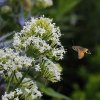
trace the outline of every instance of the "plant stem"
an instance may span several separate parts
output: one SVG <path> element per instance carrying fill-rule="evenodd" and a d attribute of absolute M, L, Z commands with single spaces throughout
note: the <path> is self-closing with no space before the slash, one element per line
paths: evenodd
<path fill-rule="evenodd" d="M 29 72 L 31 68 L 29 67 L 27 71 L 20 80 L 16 85 L 15 88 L 17 88 L 21 83 L 25 77 Z"/>
<path fill-rule="evenodd" d="M 6 90 L 8 93 L 10 85 L 10 84 L 14 76 L 14 72 L 10 75 L 9 80 L 9 82 Z"/>

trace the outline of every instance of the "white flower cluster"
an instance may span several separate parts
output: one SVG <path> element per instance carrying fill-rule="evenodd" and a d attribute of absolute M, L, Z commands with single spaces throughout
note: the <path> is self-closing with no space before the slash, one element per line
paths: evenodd
<path fill-rule="evenodd" d="M 43 65 L 44 67 L 41 68 L 41 70 L 44 70 L 42 71 L 43 73 L 42 74 L 44 75 L 44 77 L 48 78 L 48 80 L 51 80 L 52 82 L 57 82 L 57 81 L 60 81 L 60 78 L 61 78 L 60 76 L 61 76 L 61 71 L 62 71 L 61 67 L 57 64 L 51 61 L 50 59 L 48 59 L 45 57 L 43 58 L 44 61 L 43 61 Z M 44 72 L 46 72 L 44 73 Z M 45 74 L 46 73 L 46 74 Z"/>
<path fill-rule="evenodd" d="M 6 91 L 4 95 L 2 95 L 2 100 L 20 100 L 22 96 L 22 98 L 27 98 L 27 100 L 33 100 L 42 96 L 41 92 L 39 91 L 37 86 L 35 82 L 34 82 L 29 78 L 24 78 L 22 82 L 22 84 L 20 88 L 19 90 L 19 88 L 15 89 L 16 90 L 12 92 L 12 90 L 10 93 L 6 93 Z"/>
<path fill-rule="evenodd" d="M 18 52 L 17 53 L 13 51 L 15 50 L 8 48 L 3 48 L 5 49 L 0 49 L 0 71 L 1 69 L 0 73 L 1 72 L 0 74 L 5 74 L 5 72 L 6 70 L 6 74 L 9 76 L 11 76 L 11 75 L 14 71 L 17 78 L 17 80 L 21 80 L 19 79 L 22 78 L 22 73 L 18 70 L 26 67 L 32 66 L 32 62 L 35 60 L 32 58 L 31 58 L 24 56 L 20 56 Z M 21 84 L 23 85 L 20 87 L 22 89 L 15 89 L 15 91 L 8 93 L 4 92 L 6 93 L 2 96 L 2 100 L 20 100 L 19 97 L 19 95 L 24 95 L 25 97 L 26 99 L 26 97 L 30 99 L 28 100 L 33 100 L 37 98 L 42 96 L 40 91 L 38 91 L 38 89 L 35 83 L 29 78 L 24 78 Z M 30 93 L 30 97 L 29 95 Z"/>
<path fill-rule="evenodd" d="M 53 5 L 53 1 L 51 0 L 36 0 L 35 4 L 37 7 L 41 7 L 45 8 Z"/>
<path fill-rule="evenodd" d="M 60 48 L 53 48 L 52 51 L 53 56 L 55 56 L 61 59 L 63 59 L 63 55 L 65 52 L 64 48 L 63 47 L 62 45 Z"/>
<path fill-rule="evenodd" d="M 2 100 L 20 100 L 19 97 L 19 96 L 23 94 L 22 90 L 18 88 L 16 89 L 14 89 L 16 90 L 12 92 L 12 90 L 9 94 L 5 92 L 4 96 L 3 94 L 2 96 Z"/>
<path fill-rule="evenodd" d="M 34 45 L 34 48 L 38 50 L 42 53 L 48 50 L 50 50 L 50 48 L 49 43 L 48 45 L 45 41 L 38 37 L 33 36 L 29 37 L 25 42 L 25 45 L 30 45 L 30 44 Z"/>
<path fill-rule="evenodd" d="M 28 100 L 33 100 L 37 98 L 42 96 L 41 92 L 39 90 L 38 92 L 38 87 L 37 87 L 35 82 L 34 82 L 29 78 L 24 78 L 24 80 L 22 82 L 22 87 L 24 87 L 24 93 L 23 94 L 25 97 L 26 99 L 28 96 Z M 29 96 L 29 94 L 30 94 L 30 95 Z"/>
<path fill-rule="evenodd" d="M 61 72 L 58 67 L 53 61 L 52 63 L 52 59 L 59 60 L 59 59 L 63 59 L 63 54 L 64 56 L 65 51 L 63 47 L 60 42 L 61 33 L 59 27 L 56 26 L 55 23 L 52 22 L 52 19 L 46 18 L 44 16 L 37 18 L 33 18 L 32 16 L 31 20 L 26 22 L 25 25 L 21 31 L 21 32 L 15 34 L 14 38 L 14 42 L 13 43 L 14 47 L 20 50 L 21 49 L 26 50 L 24 51 L 29 52 L 32 54 L 29 54 L 35 58 L 35 61 L 40 61 L 38 60 L 42 58 L 42 61 L 45 60 L 45 65 L 41 65 L 40 62 L 34 66 L 35 70 L 40 72 L 44 75 L 42 76 L 45 77 L 49 80 L 53 82 L 60 81 L 60 78 Z M 47 73 L 49 73 L 48 75 L 45 73 L 45 69 Z M 45 57 L 46 59 L 43 58 Z M 46 67 L 43 67 L 44 66 Z"/>
<path fill-rule="evenodd" d="M 3 74 L 4 72 L 4 75 L 6 70 L 6 73 L 9 77 L 12 73 L 13 72 L 15 71 L 18 78 L 21 77 L 22 77 L 22 75 L 19 71 L 20 68 L 21 70 L 24 66 L 24 68 L 27 67 L 32 66 L 32 62 L 35 60 L 32 58 L 30 58 L 26 56 L 20 56 L 18 52 L 14 52 L 14 50 L 9 48 L 3 48 L 5 49 L 0 49 L 0 70 L 2 73 L 0 74 Z"/>
<path fill-rule="evenodd" d="M 22 31 L 21 29 L 21 32 L 15 34 L 14 39 L 14 40 L 13 44 L 15 48 L 25 48 L 25 49 L 29 47 L 31 45 L 32 48 L 37 50 L 41 53 L 44 53 L 45 51 L 45 55 L 52 58 L 52 57 L 59 60 L 60 59 L 62 59 L 65 52 L 64 48 L 63 47 L 60 42 L 59 37 L 60 39 L 61 33 L 59 27 L 56 27 L 54 22 L 53 24 L 52 21 L 52 20 L 48 18 L 42 17 L 38 18 L 34 18 L 32 17 L 30 21 L 26 22 L 25 26 L 24 27 Z"/>
<path fill-rule="evenodd" d="M 28 100 L 32 100 L 37 99 L 37 98 L 42 96 L 41 92 L 37 90 L 39 89 L 38 88 L 36 84 L 33 80 L 35 78 L 35 74 L 39 75 L 37 74 L 41 75 L 41 79 L 43 77 L 52 82 L 55 82 L 60 81 L 61 77 L 60 78 L 62 70 L 60 66 L 52 61 L 55 60 L 63 59 L 63 54 L 64 56 L 65 51 L 63 47 L 60 42 L 60 39 L 61 35 L 59 27 L 56 27 L 55 23 L 52 22 L 52 20 L 43 16 L 44 17 L 34 18 L 32 17 L 30 21 L 26 22 L 25 25 L 21 31 L 15 34 L 13 43 L 14 49 L 7 48 L 1 49 L 0 50 L 0 74 L 4 75 L 7 83 L 8 82 L 9 83 L 7 87 L 7 92 L 2 96 L 2 100 L 17 100 L 21 99 L 21 97 L 26 99 Z M 8 91 L 10 91 L 12 84 L 16 91 L 12 91 L 8 93 Z M 27 77 L 25 76 L 30 77 L 31 71 L 33 75 L 33 78 L 25 78 Z M 49 2 L 53 0 L 51 0 L 41 0 L 39 1 Z M 15 88 L 17 87 L 18 89 Z M 30 75 L 29 73 L 30 71 Z M 11 83 L 11 87 L 10 85 Z"/>

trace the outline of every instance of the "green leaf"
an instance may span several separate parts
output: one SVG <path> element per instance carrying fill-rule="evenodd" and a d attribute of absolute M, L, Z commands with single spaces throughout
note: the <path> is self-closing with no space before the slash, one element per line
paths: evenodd
<path fill-rule="evenodd" d="M 66 100 L 72 100 L 70 98 L 62 94 L 57 92 L 53 89 L 46 86 L 41 83 L 38 82 L 37 84 L 38 84 L 41 91 L 45 94 L 54 98 L 56 98 Z"/>
<path fill-rule="evenodd" d="M 69 13 L 81 0 L 58 0 L 58 8 L 56 12 L 56 16 L 55 14 L 56 18 L 57 19 L 58 19 L 62 17 L 65 13 Z M 66 3 L 65 4 L 65 2 L 66 2 Z"/>

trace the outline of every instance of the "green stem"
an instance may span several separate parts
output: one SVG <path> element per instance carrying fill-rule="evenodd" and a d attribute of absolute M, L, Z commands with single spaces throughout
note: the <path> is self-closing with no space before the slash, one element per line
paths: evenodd
<path fill-rule="evenodd" d="M 29 67 L 27 71 L 20 80 L 16 85 L 15 88 L 17 88 L 21 83 L 25 77 L 29 72 L 31 68 Z"/>
<path fill-rule="evenodd" d="M 15 73 L 14 74 L 15 78 L 17 81 L 18 83 L 18 80 Z"/>
<path fill-rule="evenodd" d="M 10 84 L 14 76 L 14 71 L 10 76 L 8 85 L 6 89 L 7 93 L 9 90 Z"/>

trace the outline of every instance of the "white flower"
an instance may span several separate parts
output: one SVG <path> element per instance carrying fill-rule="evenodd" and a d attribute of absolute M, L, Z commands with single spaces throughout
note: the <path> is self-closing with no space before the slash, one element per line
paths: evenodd
<path fill-rule="evenodd" d="M 13 93 L 12 91 L 8 94 L 7 95 L 6 91 L 4 95 L 2 95 L 2 100 L 8 100 L 14 98 L 14 96 L 15 90 Z"/>
<path fill-rule="evenodd" d="M 35 30 L 36 33 L 40 33 L 41 37 L 43 34 L 44 33 L 47 31 L 45 29 L 40 27 L 41 26 L 37 26 Z"/>
<path fill-rule="evenodd" d="M 19 98 L 17 97 L 15 98 L 13 99 L 15 100 L 19 100 Z"/>
<path fill-rule="evenodd" d="M 17 95 L 19 95 L 23 93 L 21 89 L 17 88 L 18 89 L 15 89 Z"/>
<path fill-rule="evenodd" d="M 35 60 L 26 56 L 22 56 L 20 57 L 21 59 L 19 60 L 23 60 L 21 62 L 26 66 L 31 66 L 33 61 Z"/>
<path fill-rule="evenodd" d="M 8 100 L 8 97 L 6 96 L 8 96 L 6 92 L 4 93 L 6 94 L 2 95 L 2 100 Z"/>
<path fill-rule="evenodd" d="M 0 74 L 3 74 L 3 71 L 0 71 Z"/>
<path fill-rule="evenodd" d="M 16 33 L 14 37 L 14 40 L 13 45 L 15 46 L 16 45 L 20 45 L 21 43 L 20 37 L 19 37 L 17 33 Z"/>
<path fill-rule="evenodd" d="M 56 48 L 52 49 L 52 52 L 53 56 L 57 57 L 57 59 L 63 59 L 63 55 L 65 54 L 65 51 L 62 45 L 60 48 Z"/>
<path fill-rule="evenodd" d="M 13 93 L 12 91 L 8 94 L 8 98 L 11 99 L 14 97 L 15 91 Z"/>
<path fill-rule="evenodd" d="M 41 71 L 41 69 L 39 65 L 40 64 L 36 65 L 35 66 L 35 70 L 37 71 Z"/>
<path fill-rule="evenodd" d="M 50 48 L 49 44 L 45 43 L 47 42 L 38 37 L 32 36 L 30 37 L 25 41 L 26 45 L 33 44 L 36 49 L 37 49 L 42 53 L 46 51 L 46 50 L 50 50 L 51 46 Z"/>
<path fill-rule="evenodd" d="M 22 73 L 17 71 L 15 74 L 17 78 L 17 79 L 22 78 Z"/>

